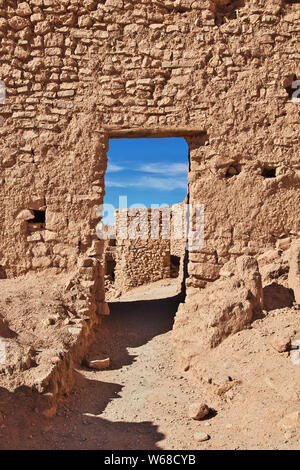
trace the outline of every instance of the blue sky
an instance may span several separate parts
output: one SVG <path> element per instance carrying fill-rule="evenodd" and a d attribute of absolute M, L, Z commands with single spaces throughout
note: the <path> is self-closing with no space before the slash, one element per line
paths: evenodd
<path fill-rule="evenodd" d="M 164 204 L 169 205 L 181 202 L 185 199 L 187 192 L 188 162 L 188 146 L 184 138 L 163 138 L 161 139 L 110 139 L 110 143 L 108 155 L 108 167 L 105 179 L 106 193 L 104 203 L 113 205 L 116 209 L 119 208 L 119 196 L 128 196 L 128 207 L 139 207 L 143 205 L 150 208 L 152 204 Z M 105 212 L 103 222 L 109 224 L 114 222 L 113 216 Z"/>

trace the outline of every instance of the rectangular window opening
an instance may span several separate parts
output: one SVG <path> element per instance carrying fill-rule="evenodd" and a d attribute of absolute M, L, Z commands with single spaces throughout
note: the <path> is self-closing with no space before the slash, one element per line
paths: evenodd
<path fill-rule="evenodd" d="M 29 220 L 28 221 L 29 224 L 45 224 L 46 220 L 46 211 L 44 210 L 33 210 L 34 218 L 33 218 Z"/>

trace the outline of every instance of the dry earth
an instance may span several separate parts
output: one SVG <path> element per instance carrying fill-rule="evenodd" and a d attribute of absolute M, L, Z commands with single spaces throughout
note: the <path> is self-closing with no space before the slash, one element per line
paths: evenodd
<path fill-rule="evenodd" d="M 71 325 L 75 326 L 81 320 L 76 318 L 77 314 L 66 302 L 66 294 L 63 298 L 64 287 L 68 280 L 68 276 L 63 274 L 57 274 L 55 270 L 49 270 L 36 275 L 28 275 L 14 279 L 1 279 L 0 284 L 1 288 L 0 311 L 0 338 L 6 345 L 6 364 L 0 367 L 0 387 L 4 387 L 11 391 L 25 385 L 41 391 L 40 384 L 46 379 L 54 365 L 59 362 L 60 358 L 72 345 L 74 338 L 70 332 Z"/>
<path fill-rule="evenodd" d="M 135 289 L 111 304 L 111 315 L 106 319 L 97 333 L 96 340 L 89 352 L 89 359 L 111 358 L 111 368 L 104 371 L 93 371 L 81 366 L 76 372 L 76 384 L 70 396 L 61 404 L 55 417 L 49 421 L 41 415 L 37 402 L 20 388 L 14 394 L 1 387 L 0 449 L 190 449 L 299 449 L 299 424 L 294 415 L 285 423 L 281 421 L 283 417 L 300 409 L 299 396 L 300 384 L 299 377 L 300 365 L 294 365 L 288 353 L 280 354 L 269 346 L 269 339 L 278 329 L 290 333 L 300 329 L 298 312 L 294 308 L 272 311 L 266 318 L 256 321 L 251 328 L 230 337 L 205 357 L 199 367 L 200 383 L 190 371 L 183 372 L 176 369 L 175 353 L 173 349 L 171 330 L 179 299 L 176 295 L 176 279 L 162 281 Z M 205 421 L 194 421 L 189 418 L 187 411 L 190 404 L 196 401 L 204 401 L 214 410 Z M 200 443 L 195 441 L 194 434 L 199 431 L 207 432 L 211 439 Z"/>

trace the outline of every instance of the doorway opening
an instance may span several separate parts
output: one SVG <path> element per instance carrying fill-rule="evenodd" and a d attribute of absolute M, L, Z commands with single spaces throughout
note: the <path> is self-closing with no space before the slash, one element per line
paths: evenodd
<path fill-rule="evenodd" d="M 107 298 L 119 297 L 132 289 L 151 284 L 160 281 L 178 279 L 178 286 L 182 286 L 184 271 L 183 266 L 185 258 L 186 240 L 182 222 L 181 233 L 176 232 L 176 222 L 179 210 L 184 216 L 184 206 L 187 201 L 188 190 L 189 148 L 184 137 L 163 137 L 159 138 L 151 136 L 134 138 L 111 138 L 109 142 L 108 163 L 105 181 L 106 192 L 101 225 L 107 233 L 113 234 L 114 239 L 105 240 L 104 259 Z M 126 224 L 126 238 L 121 232 Z"/>

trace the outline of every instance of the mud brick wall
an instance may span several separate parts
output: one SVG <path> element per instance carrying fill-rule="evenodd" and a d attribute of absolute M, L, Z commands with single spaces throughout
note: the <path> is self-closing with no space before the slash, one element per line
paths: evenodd
<path fill-rule="evenodd" d="M 0 179 L 1 183 L 0 246 L 0 272 L 12 277 L 33 270 L 55 267 L 59 270 L 74 269 L 80 256 L 101 251 L 96 245 L 97 207 L 103 200 L 109 137 L 151 137 L 181 136 L 187 138 L 190 148 L 189 202 L 205 204 L 205 248 L 189 254 L 187 289 L 196 289 L 217 278 L 220 266 L 231 256 L 258 252 L 265 246 L 273 246 L 281 235 L 295 237 L 299 230 L 300 174 L 299 151 L 300 107 L 290 102 L 292 81 L 299 77 L 300 4 L 281 0 L 248 0 L 232 2 L 228 7 L 220 0 L 131 1 L 125 0 L 31 0 L 27 2 L 0 0 L 0 79 L 7 85 L 7 102 L 0 106 Z"/>
<path fill-rule="evenodd" d="M 171 255 L 178 256 L 176 257 L 182 258 L 185 253 L 186 244 L 185 223 L 185 206 L 184 206 L 187 200 L 181 203 L 171 206 L 171 228 L 170 247 L 170 251 Z"/>
<path fill-rule="evenodd" d="M 184 220 L 183 203 L 153 211 L 149 209 L 136 212 L 129 209 L 116 211 L 116 227 L 108 226 L 102 227 L 105 233 L 115 233 L 117 238 L 104 240 L 104 253 L 102 262 L 109 287 L 113 284 L 115 289 L 120 293 L 125 292 L 129 289 L 135 287 L 159 280 L 172 277 L 172 264 L 171 255 L 177 256 L 179 263 L 179 279 L 178 284 L 180 289 L 183 279 L 183 272 L 186 241 L 183 229 Z M 129 238 L 132 234 L 131 223 L 140 233 L 136 239 Z M 156 240 L 151 239 L 151 229 L 152 225 L 151 218 L 153 213 L 153 232 L 158 236 Z M 175 210 L 182 222 L 176 227 L 174 219 Z M 138 220 L 142 213 L 146 218 L 139 224 Z M 121 238 L 126 232 L 127 238 Z M 124 220 L 119 216 L 123 213 Z"/>
<path fill-rule="evenodd" d="M 132 288 L 163 279 L 170 278 L 170 238 L 163 239 L 162 218 L 162 212 L 157 210 L 143 209 L 136 213 L 134 209 L 116 210 L 117 243 L 116 258 L 115 281 L 115 289 L 123 293 Z M 151 225 L 151 215 L 155 212 L 157 215 L 157 233 L 159 238 L 155 239 L 151 239 L 150 235 Z M 136 238 L 132 237 L 135 226 L 137 230 Z M 121 238 L 127 231 L 128 237 L 123 239 Z"/>
<path fill-rule="evenodd" d="M 147 241 L 137 240 L 129 240 L 118 246 L 117 263 L 115 273 L 115 289 L 123 293 L 132 288 L 143 285 L 163 279 L 170 278 L 170 257 L 169 242 L 160 240 Z"/>

